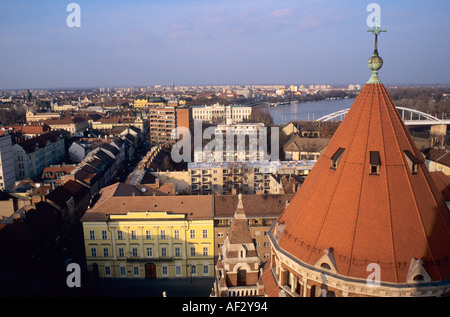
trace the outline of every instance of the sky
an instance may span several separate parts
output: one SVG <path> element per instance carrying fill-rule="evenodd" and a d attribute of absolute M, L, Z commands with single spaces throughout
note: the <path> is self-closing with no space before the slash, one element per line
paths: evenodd
<path fill-rule="evenodd" d="M 385 62 L 379 74 L 384 84 L 450 84 L 450 18 L 450 0 L 417 1 L 309 0 L 144 0 L 117 1 L 81 0 L 76 2 L 80 7 L 80 27 L 68 27 L 66 20 L 71 13 L 66 10 L 71 0 L 26 1 L 14 0 L 2 0 L 0 14 L 0 89 L 35 89 L 131 86 L 175 85 L 320 84 L 364 84 L 371 76 L 366 64 L 373 51 L 373 35 L 367 31 L 368 4 L 375 2 L 381 6 L 381 28 L 388 30 L 379 36 L 378 51 Z"/>

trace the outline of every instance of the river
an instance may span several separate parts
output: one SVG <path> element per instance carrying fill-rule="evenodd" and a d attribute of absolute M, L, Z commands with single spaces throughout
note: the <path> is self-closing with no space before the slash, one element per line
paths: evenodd
<path fill-rule="evenodd" d="M 325 100 L 317 101 L 310 101 L 291 104 L 279 105 L 275 107 L 264 106 L 263 109 L 268 109 L 272 117 L 275 124 L 280 125 L 285 124 L 291 121 L 312 121 L 329 114 L 343 109 L 350 108 L 356 98 L 350 98 L 348 99 Z M 336 118 L 336 120 L 340 120 L 340 118 Z"/>

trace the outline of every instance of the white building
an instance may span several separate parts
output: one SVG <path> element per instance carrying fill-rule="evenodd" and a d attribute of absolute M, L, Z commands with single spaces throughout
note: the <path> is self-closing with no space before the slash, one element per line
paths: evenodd
<path fill-rule="evenodd" d="M 55 131 L 52 131 L 45 134 L 29 139 L 20 142 L 12 146 L 12 150 L 14 161 L 14 167 L 16 180 L 20 180 L 26 178 L 34 178 L 41 175 L 46 166 L 57 164 L 65 158 L 65 148 L 64 139 L 60 133 Z"/>
<path fill-rule="evenodd" d="M 5 190 L 11 189 L 14 185 L 15 181 L 14 160 L 12 150 L 12 143 L 10 134 L 0 137 L 0 189 Z"/>
<path fill-rule="evenodd" d="M 192 106 L 192 116 L 194 120 L 201 120 L 206 122 L 215 123 L 224 123 L 229 124 L 242 122 L 249 119 L 252 111 L 252 107 L 248 106 L 238 105 L 225 105 L 216 104 L 209 106 Z"/>
<path fill-rule="evenodd" d="M 267 137 L 269 127 L 265 127 L 263 123 L 239 123 L 235 124 L 219 124 L 215 127 L 213 140 L 217 140 L 217 137 L 222 136 L 223 143 L 222 145 L 222 149 L 215 148 L 211 149 L 202 148 L 201 150 L 194 149 L 194 162 L 212 162 L 217 161 L 230 162 L 259 161 L 265 159 L 260 155 L 259 140 L 263 137 Z M 261 128 L 265 129 L 265 134 L 261 134 Z"/>
<path fill-rule="evenodd" d="M 278 194 L 282 193 L 282 187 L 277 181 L 278 176 L 295 176 L 305 179 L 316 162 L 316 161 L 308 161 L 281 161 L 275 162 L 267 161 L 238 163 L 234 162 L 225 162 L 221 163 L 217 162 L 205 163 L 188 163 L 188 178 L 191 194 L 233 194 L 234 191 L 246 194 Z"/>

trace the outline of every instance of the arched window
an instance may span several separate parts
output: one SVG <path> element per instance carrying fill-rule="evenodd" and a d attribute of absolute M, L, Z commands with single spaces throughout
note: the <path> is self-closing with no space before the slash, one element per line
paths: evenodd
<path fill-rule="evenodd" d="M 321 264 L 320 267 L 328 270 L 331 270 L 331 268 L 329 264 L 324 262 L 324 263 Z"/>
<path fill-rule="evenodd" d="M 424 280 L 424 276 L 422 274 L 418 274 L 414 276 L 413 280 L 416 281 L 422 281 Z"/>

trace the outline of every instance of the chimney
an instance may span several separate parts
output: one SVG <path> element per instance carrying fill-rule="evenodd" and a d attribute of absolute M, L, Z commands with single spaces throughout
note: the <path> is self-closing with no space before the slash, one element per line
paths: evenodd
<path fill-rule="evenodd" d="M 155 181 L 156 189 L 159 189 L 160 185 L 159 178 L 156 178 Z"/>
<path fill-rule="evenodd" d="M 135 192 L 132 192 L 132 197 L 135 197 Z"/>

